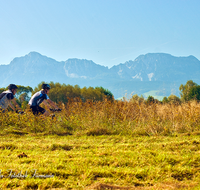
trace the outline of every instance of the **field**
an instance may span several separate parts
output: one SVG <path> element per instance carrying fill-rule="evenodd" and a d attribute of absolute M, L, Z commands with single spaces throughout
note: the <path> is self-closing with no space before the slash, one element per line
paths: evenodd
<path fill-rule="evenodd" d="M 152 104 L 148 105 L 143 103 L 120 101 L 111 102 L 106 100 L 102 102 L 87 102 L 85 103 L 78 101 L 69 101 L 66 105 L 60 104 L 62 108 L 62 112 L 57 114 L 54 118 L 49 117 L 45 118 L 41 116 L 35 118 L 27 109 L 25 114 L 21 115 L 12 112 L 0 113 L 1 138 L 0 139 L 0 183 L 0 189 L 200 189 L 200 155 L 200 123 L 199 119 L 200 115 L 200 104 L 196 102 L 182 103 L 181 105 L 165 104 Z"/>

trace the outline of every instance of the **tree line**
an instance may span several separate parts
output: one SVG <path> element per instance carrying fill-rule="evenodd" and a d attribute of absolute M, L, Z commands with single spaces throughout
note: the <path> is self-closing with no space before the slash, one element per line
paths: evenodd
<path fill-rule="evenodd" d="M 68 102 L 69 99 L 80 99 L 84 102 L 88 100 L 97 101 L 103 101 L 105 97 L 106 98 L 110 100 L 113 100 L 114 98 L 113 94 L 109 90 L 102 87 L 94 87 L 96 88 L 90 87 L 85 87 L 81 88 L 77 85 L 74 86 L 70 85 L 63 84 L 51 82 L 47 84 L 51 85 L 51 89 L 48 94 L 51 100 L 57 103 L 61 102 L 64 103 Z M 26 86 L 17 85 L 18 88 L 15 96 L 16 98 L 18 103 L 23 107 L 25 107 L 33 94 L 42 89 L 42 84 L 47 82 L 42 81 L 42 82 L 37 85 L 38 86 L 33 89 L 28 86 L 24 87 Z M 0 88 L 0 93 L 8 89 L 6 88 Z"/>
<path fill-rule="evenodd" d="M 148 103 L 168 103 L 181 104 L 183 102 L 187 102 L 193 100 L 200 101 L 200 85 L 199 85 L 191 80 L 188 80 L 186 84 L 185 85 L 181 84 L 179 88 L 180 92 L 180 98 L 177 96 L 172 94 L 168 97 L 164 97 L 162 101 L 160 101 L 156 99 L 152 96 L 150 96 L 145 100 L 143 96 L 140 96 L 140 98 L 137 94 L 132 96 L 131 101 L 143 102 Z"/>
<path fill-rule="evenodd" d="M 106 98 L 110 100 L 114 100 L 114 97 L 112 93 L 107 89 L 102 88 L 104 87 L 94 87 L 96 88 L 90 87 L 85 87 L 81 88 L 77 85 L 72 86 L 72 85 L 61 84 L 59 83 L 50 82 L 49 85 L 51 86 L 51 90 L 50 90 L 48 95 L 52 101 L 56 102 L 57 103 L 61 102 L 63 103 L 67 103 L 69 99 L 79 99 L 84 102 L 88 100 L 95 101 L 103 101 L 105 97 Z M 178 104 L 192 100 L 195 100 L 200 101 L 200 85 L 199 85 L 191 80 L 189 80 L 185 85 L 181 84 L 179 88 L 180 92 L 180 98 L 173 94 L 168 97 L 164 97 L 162 101 L 160 101 L 156 99 L 152 96 L 150 96 L 145 100 L 143 96 L 138 96 L 137 94 L 133 95 L 130 101 L 133 101 L 149 103 L 174 103 Z M 29 101 L 31 96 L 36 92 L 42 89 L 42 84 L 46 82 L 43 81 L 42 82 L 38 84 L 38 86 L 33 89 L 29 86 L 25 86 L 17 85 L 18 87 L 17 92 L 15 96 L 17 100 L 17 102 L 23 107 L 21 108 L 25 108 Z M 6 90 L 6 88 L 0 88 L 0 93 Z"/>

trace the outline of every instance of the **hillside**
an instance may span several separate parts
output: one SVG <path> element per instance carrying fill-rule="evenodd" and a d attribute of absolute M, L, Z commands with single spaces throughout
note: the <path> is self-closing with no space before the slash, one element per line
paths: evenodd
<path fill-rule="evenodd" d="M 14 58 L 9 65 L 0 65 L 0 71 L 2 78 L 0 83 L 0 87 L 4 87 L 11 83 L 15 83 L 21 85 L 34 87 L 42 81 L 50 82 L 50 81 L 74 85 L 78 84 L 80 87 L 97 86 L 101 86 L 110 90 L 116 98 L 123 96 L 126 94 L 130 95 L 131 93 L 140 95 L 153 90 L 157 92 L 157 95 L 168 96 L 172 93 L 178 95 L 179 95 L 179 85 L 187 82 L 188 79 L 198 83 L 200 82 L 200 61 L 193 56 L 183 57 L 176 57 L 169 54 L 161 53 L 151 53 L 139 56 L 133 61 L 131 60 L 109 68 L 104 66 L 99 65 L 90 60 L 80 59 L 67 59 L 69 60 L 59 62 L 53 59 L 40 54 L 36 52 L 30 52 L 29 54 L 22 57 Z"/>

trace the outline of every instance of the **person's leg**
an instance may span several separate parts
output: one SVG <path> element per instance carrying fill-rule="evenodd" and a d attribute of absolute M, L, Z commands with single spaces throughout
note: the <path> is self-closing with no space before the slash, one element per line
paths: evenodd
<path fill-rule="evenodd" d="M 38 110 L 36 106 L 30 106 L 30 108 L 32 112 L 34 115 L 38 115 Z"/>
<path fill-rule="evenodd" d="M 46 110 L 45 109 L 39 106 L 37 106 L 38 113 L 45 115 L 47 114 L 45 114 Z"/>
<path fill-rule="evenodd" d="M 34 115 L 44 114 L 45 115 L 46 110 L 43 108 L 39 106 L 30 106 L 31 110 Z"/>

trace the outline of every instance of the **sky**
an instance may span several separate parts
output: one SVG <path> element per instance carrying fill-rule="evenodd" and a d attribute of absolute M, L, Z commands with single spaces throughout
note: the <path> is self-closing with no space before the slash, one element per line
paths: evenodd
<path fill-rule="evenodd" d="M 111 67 L 130 60 L 134 60 L 140 55 L 150 53 L 167 53 L 177 57 L 193 55 L 200 60 L 200 0 L 16 0 L 0 0 L 0 64 L 8 64 L 16 57 L 22 57 L 34 51 L 58 61 L 65 61 L 70 58 L 74 58 L 91 60 L 97 64 Z"/>

